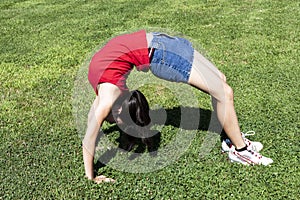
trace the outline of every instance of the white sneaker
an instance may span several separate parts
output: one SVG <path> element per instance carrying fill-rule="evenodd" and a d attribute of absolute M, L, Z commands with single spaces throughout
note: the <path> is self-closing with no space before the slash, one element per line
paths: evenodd
<path fill-rule="evenodd" d="M 249 131 L 245 133 L 241 133 L 244 140 L 244 141 L 248 147 L 250 147 L 253 151 L 258 152 L 262 150 L 263 148 L 263 147 L 262 143 L 253 141 L 251 141 L 245 137 L 248 136 L 255 135 L 255 132 L 253 131 Z M 230 139 L 226 138 L 228 139 L 223 140 L 221 146 L 221 150 L 223 153 L 231 151 L 230 150 L 230 149 L 233 145 Z"/>
<path fill-rule="evenodd" d="M 236 162 L 241 163 L 245 165 L 262 165 L 266 166 L 271 164 L 274 161 L 270 158 L 268 158 L 263 156 L 257 152 L 253 151 L 252 149 L 248 147 L 247 150 L 245 150 L 241 152 L 236 151 L 234 147 L 234 146 L 230 149 L 229 154 L 229 160 L 232 162 Z"/>

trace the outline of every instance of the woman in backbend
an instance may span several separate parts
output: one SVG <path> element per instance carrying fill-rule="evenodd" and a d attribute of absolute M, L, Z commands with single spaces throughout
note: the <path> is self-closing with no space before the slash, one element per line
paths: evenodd
<path fill-rule="evenodd" d="M 93 179 L 97 182 L 113 180 L 102 176 L 94 177 L 93 165 L 95 149 L 95 145 L 98 132 L 103 122 L 112 110 L 114 102 L 121 96 L 129 91 L 125 82 L 134 66 L 139 71 L 146 72 L 150 70 L 154 75 L 165 80 L 176 82 L 183 82 L 199 89 L 199 91 L 203 91 L 212 96 L 214 104 L 213 105 L 223 129 L 233 145 L 229 151 L 229 159 L 234 162 L 257 165 L 268 165 L 272 163 L 272 159 L 263 156 L 254 150 L 253 144 L 242 136 L 234 106 L 232 89 L 226 82 L 226 77 L 209 61 L 197 51 L 193 48 L 191 43 L 186 39 L 178 37 L 173 37 L 163 33 L 147 33 L 144 29 L 133 33 L 121 35 L 112 39 L 101 49 L 92 58 L 89 68 L 88 78 L 96 94 L 95 99 L 91 107 L 88 118 L 88 125 L 85 136 L 83 140 L 83 155 L 85 172 L 88 179 Z"/>

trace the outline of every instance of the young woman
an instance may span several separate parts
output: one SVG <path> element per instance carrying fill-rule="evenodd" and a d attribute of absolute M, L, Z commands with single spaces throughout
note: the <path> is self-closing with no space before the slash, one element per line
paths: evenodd
<path fill-rule="evenodd" d="M 97 182 L 108 181 L 114 181 L 104 176 L 94 177 L 93 164 L 97 134 L 103 122 L 109 115 L 113 107 L 115 101 L 121 96 L 127 93 L 126 80 L 134 66 L 139 71 L 146 72 L 150 70 L 155 76 L 169 81 L 186 83 L 203 91 L 211 95 L 213 99 L 213 105 L 222 126 L 233 146 L 229 151 L 229 160 L 245 164 L 258 164 L 268 165 L 272 163 L 272 159 L 262 156 L 257 152 L 253 151 L 253 146 L 249 140 L 245 141 L 245 139 L 242 135 L 239 127 L 233 100 L 233 92 L 231 88 L 226 82 L 226 77 L 209 61 L 197 51 L 193 48 L 191 43 L 186 39 L 177 37 L 173 37 L 163 33 L 147 33 L 144 29 L 133 33 L 121 35 L 112 39 L 100 50 L 93 56 L 89 68 L 88 78 L 96 94 L 96 97 L 89 113 L 86 134 L 83 140 L 83 156 L 86 175 L 88 179 L 93 179 Z"/>

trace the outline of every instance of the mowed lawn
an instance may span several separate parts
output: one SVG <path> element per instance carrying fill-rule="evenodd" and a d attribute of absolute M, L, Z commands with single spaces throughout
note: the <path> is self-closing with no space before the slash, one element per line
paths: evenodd
<path fill-rule="evenodd" d="M 256 199 L 300 199 L 300 164 L 299 160 L 300 146 L 299 87 L 300 61 L 300 2 L 296 0 L 187 0 L 183 1 L 177 0 L 98 0 L 75 1 L 41 0 L 1 0 L 0 5 L 0 99 L 0 199 Z M 199 129 L 195 129 L 188 143 L 171 145 L 170 149 L 175 151 L 181 146 L 185 147 L 183 152 L 160 165 L 164 166 L 150 169 L 138 162 L 137 168 L 120 168 L 107 162 L 107 166 L 98 169 L 98 173 L 116 179 L 116 183 L 95 184 L 84 177 L 81 143 L 87 116 L 83 114 L 76 115 L 76 111 L 88 108 L 92 102 L 93 93 L 92 88 L 87 85 L 86 74 L 87 64 L 93 53 L 112 37 L 122 33 L 134 31 L 139 29 L 156 30 L 183 35 L 192 40 L 196 48 L 204 53 L 227 77 L 227 81 L 235 91 L 235 105 L 242 131 L 254 130 L 256 134 L 248 139 L 260 141 L 265 145 L 262 154 L 272 158 L 275 162 L 270 166 L 246 166 L 230 163 L 225 154 L 221 154 L 218 134 L 208 131 L 207 125 L 210 121 L 211 112 L 210 97 L 193 89 L 198 104 L 191 109 L 200 111 L 200 122 Z M 158 154 L 171 142 L 182 129 L 178 124 L 182 113 L 177 109 L 181 107 L 180 97 L 164 86 L 155 82 L 139 87 L 131 84 L 144 92 L 153 110 L 168 114 L 168 123 L 159 125 L 161 133 Z M 112 125 L 104 124 L 103 130 L 112 133 L 104 137 L 111 144 L 118 145 L 119 131 Z M 137 157 L 131 161 L 125 156 L 119 156 L 120 162 L 129 163 L 139 161 Z M 134 79 L 142 80 L 150 74 L 137 73 L 133 72 Z M 191 131 L 185 126 L 187 134 L 183 136 L 189 137 Z M 184 86 L 173 83 L 179 88 Z M 149 155 L 147 151 L 142 154 Z"/>

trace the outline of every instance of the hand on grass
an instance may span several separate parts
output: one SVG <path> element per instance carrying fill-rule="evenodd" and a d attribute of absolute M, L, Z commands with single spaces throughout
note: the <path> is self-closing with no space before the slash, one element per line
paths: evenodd
<path fill-rule="evenodd" d="M 113 179 L 105 177 L 107 176 L 101 175 L 100 176 L 96 176 L 93 180 L 94 182 L 98 184 L 101 183 L 105 182 L 106 183 L 113 183 L 116 181 Z"/>

